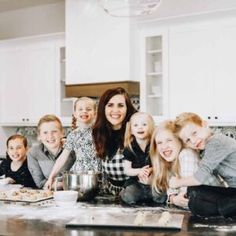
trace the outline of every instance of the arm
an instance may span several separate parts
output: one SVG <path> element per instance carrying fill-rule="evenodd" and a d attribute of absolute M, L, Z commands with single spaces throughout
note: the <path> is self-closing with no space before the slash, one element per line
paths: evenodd
<path fill-rule="evenodd" d="M 124 171 L 126 175 L 131 176 L 146 175 L 148 176 L 149 174 L 149 165 L 145 166 L 141 168 L 132 168 L 132 163 L 130 161 L 126 160 L 124 160 Z"/>
<path fill-rule="evenodd" d="M 169 182 L 169 186 L 172 188 L 176 188 L 188 186 L 197 186 L 202 184 L 193 176 L 189 176 L 187 177 L 178 178 L 176 177 L 171 177 L 170 181 Z"/>
<path fill-rule="evenodd" d="M 56 161 L 51 172 L 47 182 L 45 183 L 44 188 L 48 189 L 48 188 L 50 189 L 52 185 L 53 181 L 55 177 L 60 171 L 61 169 L 65 164 L 70 154 L 70 151 L 66 149 L 63 150 L 63 151 Z"/>

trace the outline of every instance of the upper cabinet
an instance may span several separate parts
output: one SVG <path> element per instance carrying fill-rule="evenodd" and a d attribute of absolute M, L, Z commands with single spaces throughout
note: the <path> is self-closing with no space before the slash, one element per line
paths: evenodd
<path fill-rule="evenodd" d="M 120 18 L 113 17 L 104 12 L 100 6 L 92 0 L 81 1 L 75 0 L 66 0 L 66 56 L 67 60 L 66 65 L 66 84 L 75 84 L 92 83 L 116 81 L 123 81 L 132 80 L 130 69 L 130 49 L 132 45 L 130 33 L 130 22 L 129 18 Z"/>
<path fill-rule="evenodd" d="M 1 126 L 24 125 L 22 126 L 36 125 L 40 117 L 46 114 L 55 114 L 61 118 L 65 116 L 63 112 L 62 106 L 65 107 L 63 98 L 64 84 L 60 81 L 63 76 L 63 64 L 61 65 L 61 60 L 60 55 L 63 54 L 64 36 L 58 35 L 51 36 L 37 37 L 2 41 L 0 44 L 0 63 L 1 67 L 0 74 L 1 93 L 0 122 Z M 67 114 L 70 115 L 72 111 L 72 102 L 67 107 Z"/>
<path fill-rule="evenodd" d="M 189 111 L 197 113 L 200 115 L 212 125 L 232 125 L 236 123 L 236 114 L 233 108 L 236 98 L 235 87 L 236 69 L 235 71 L 236 51 L 236 19 L 226 19 L 197 23 L 185 24 L 170 28 L 169 39 L 169 96 L 170 116 L 174 117 L 182 112 Z"/>
<path fill-rule="evenodd" d="M 167 67 L 168 43 L 167 30 L 158 30 L 154 29 L 150 31 L 140 30 L 140 39 L 141 45 L 140 49 L 141 61 L 141 76 L 140 80 L 141 86 L 140 96 L 141 100 L 140 103 L 142 111 L 146 111 L 153 115 L 156 122 L 158 122 L 162 120 L 168 116 L 168 106 L 165 104 L 168 104 L 168 86 Z"/>

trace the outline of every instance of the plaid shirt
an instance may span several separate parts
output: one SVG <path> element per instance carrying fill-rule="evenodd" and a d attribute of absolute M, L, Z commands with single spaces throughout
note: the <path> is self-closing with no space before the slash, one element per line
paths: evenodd
<path fill-rule="evenodd" d="M 102 162 L 103 170 L 106 174 L 109 179 L 116 181 L 123 181 L 127 179 L 128 178 L 124 173 L 124 169 L 123 162 L 124 158 L 123 153 L 122 155 L 119 149 L 117 152 L 112 158 L 106 157 L 106 159 Z"/>

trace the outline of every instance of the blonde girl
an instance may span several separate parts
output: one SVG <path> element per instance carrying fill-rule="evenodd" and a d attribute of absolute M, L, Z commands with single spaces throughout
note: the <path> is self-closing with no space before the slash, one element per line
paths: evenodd
<path fill-rule="evenodd" d="M 76 156 L 76 160 L 74 164 L 70 170 L 77 172 L 82 171 L 94 171 L 98 172 L 101 171 L 101 160 L 97 156 L 92 137 L 92 128 L 96 115 L 96 104 L 94 100 L 88 97 L 81 97 L 76 100 L 74 104 L 73 110 L 72 127 L 74 129 L 68 136 L 65 144 L 65 148 L 55 164 L 49 177 L 47 182 L 43 188 L 51 188 L 53 182 L 55 177 L 59 171 L 63 166 L 68 158 L 70 153 L 74 151 Z"/>
<path fill-rule="evenodd" d="M 153 119 L 150 114 L 142 112 L 137 112 L 131 116 L 130 120 L 126 126 L 125 138 L 124 161 L 124 173 L 130 177 L 125 184 L 125 188 L 121 191 L 120 195 L 122 200 L 127 204 L 131 205 L 152 200 L 151 188 L 149 184 L 144 184 L 143 181 L 148 178 L 152 170 L 149 155 L 150 140 L 154 129 L 154 123 Z"/>
<path fill-rule="evenodd" d="M 183 207 L 187 207 L 188 203 L 188 199 L 186 197 L 186 188 L 176 189 L 169 189 L 169 181 L 172 176 L 189 176 L 197 170 L 199 158 L 197 153 L 191 149 L 183 148 L 181 140 L 175 135 L 176 130 L 175 123 L 169 120 L 162 123 L 156 128 L 151 139 L 150 154 L 153 170 L 152 188 L 154 193 L 162 193 L 167 192 L 168 196 L 168 202 L 177 206 Z"/>

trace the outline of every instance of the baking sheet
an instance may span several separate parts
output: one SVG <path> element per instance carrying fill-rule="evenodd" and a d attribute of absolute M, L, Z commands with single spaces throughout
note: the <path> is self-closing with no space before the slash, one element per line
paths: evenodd
<path fill-rule="evenodd" d="M 23 189 L 23 187 L 21 190 L 17 189 L 12 189 L 8 191 L 0 191 L 0 201 L 9 203 L 13 202 L 30 203 L 35 203 L 51 199 L 53 198 L 53 195 L 47 196 L 39 196 L 46 192 L 47 191 L 43 190 Z M 3 198 L 3 193 L 6 196 L 4 197 Z M 19 192 L 23 190 L 24 192 Z M 14 192 L 14 196 L 13 194 Z M 30 199 L 31 198 L 33 199 Z"/>
<path fill-rule="evenodd" d="M 114 210 L 97 209 L 89 210 L 87 209 L 74 219 L 66 224 L 67 227 L 81 227 L 86 226 L 97 227 L 101 226 L 102 227 L 128 227 L 151 228 L 162 228 L 177 229 L 181 229 L 184 216 L 183 214 L 171 213 L 171 220 L 167 223 L 163 225 L 158 222 L 161 216 L 163 211 L 157 210 L 158 211 L 152 210 L 148 210 L 142 211 L 144 210 L 130 209 L 120 209 Z"/>

